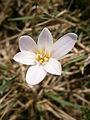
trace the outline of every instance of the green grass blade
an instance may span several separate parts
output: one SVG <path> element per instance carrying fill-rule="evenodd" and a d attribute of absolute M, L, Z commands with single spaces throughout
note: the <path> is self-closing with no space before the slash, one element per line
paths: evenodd
<path fill-rule="evenodd" d="M 71 60 L 67 63 L 66 62 L 65 66 L 73 63 L 78 62 L 85 59 L 87 56 L 85 55 L 81 56 L 80 56 Z"/>
<path fill-rule="evenodd" d="M 10 17 L 9 21 L 16 21 L 29 20 L 33 20 L 34 18 L 34 16 L 25 16 L 23 17 L 11 18 Z"/>
<path fill-rule="evenodd" d="M 8 87 L 18 76 L 17 74 L 16 76 L 12 78 L 13 79 L 6 81 L 8 82 L 4 81 L 0 88 L 0 93 L 2 94 Z"/>
<path fill-rule="evenodd" d="M 45 97 L 46 96 L 53 101 L 55 101 L 57 103 L 65 105 L 69 107 L 77 108 L 81 109 L 79 108 L 86 108 L 86 106 L 78 105 L 76 105 L 68 101 L 59 99 L 58 96 L 54 95 L 52 94 L 54 93 L 45 93 Z"/>

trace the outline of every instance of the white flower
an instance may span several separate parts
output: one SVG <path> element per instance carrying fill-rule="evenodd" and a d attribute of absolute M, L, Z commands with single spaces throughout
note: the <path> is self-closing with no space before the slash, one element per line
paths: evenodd
<path fill-rule="evenodd" d="M 53 74 L 57 75 L 61 75 L 61 71 L 62 71 L 60 62 L 58 62 L 59 59 L 70 51 L 74 46 L 76 42 L 77 36 L 77 35 L 73 33 L 69 33 L 60 38 L 60 39 L 53 44 L 53 38 L 50 32 L 47 28 L 44 28 L 40 34 L 38 38 L 38 43 L 36 44 L 34 40 L 29 36 L 25 35 L 20 37 L 19 42 L 19 47 L 21 52 L 17 53 L 14 57 L 13 59 L 18 62 L 23 63 L 21 64 L 32 65 L 28 70 L 26 76 L 26 80 L 29 85 L 34 85 L 40 83 L 45 77 L 47 73 L 47 72 Z"/>

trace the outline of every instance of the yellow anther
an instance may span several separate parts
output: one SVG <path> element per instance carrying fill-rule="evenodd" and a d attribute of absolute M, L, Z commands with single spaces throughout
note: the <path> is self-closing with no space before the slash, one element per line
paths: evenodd
<path fill-rule="evenodd" d="M 46 53 L 44 48 L 42 51 L 43 56 L 45 56 Z"/>
<path fill-rule="evenodd" d="M 44 61 L 47 62 L 48 60 L 48 58 L 46 57 L 44 57 Z"/>
<path fill-rule="evenodd" d="M 47 57 L 50 58 L 50 53 L 49 54 L 48 52 Z"/>
<path fill-rule="evenodd" d="M 37 50 L 37 54 L 40 54 L 42 52 L 39 50 Z"/>
<path fill-rule="evenodd" d="M 38 62 L 43 63 L 43 59 L 39 59 L 41 60 Z"/>
<path fill-rule="evenodd" d="M 35 58 L 39 63 L 43 64 L 41 63 L 46 62 L 48 61 L 50 57 L 50 53 L 46 52 L 45 49 L 42 49 L 42 51 L 38 50 L 37 51 L 36 56 L 35 54 Z"/>
<path fill-rule="evenodd" d="M 38 55 L 36 53 L 35 57 L 37 60 Z"/>
<path fill-rule="evenodd" d="M 39 60 L 40 58 L 38 54 L 36 54 L 35 57 L 36 60 Z"/>

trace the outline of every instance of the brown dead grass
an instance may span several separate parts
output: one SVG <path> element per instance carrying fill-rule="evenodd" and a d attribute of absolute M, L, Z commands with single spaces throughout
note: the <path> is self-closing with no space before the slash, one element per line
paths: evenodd
<path fill-rule="evenodd" d="M 0 12 L 1 10 L 0 17 L 0 120 L 51 120 L 49 119 L 56 120 L 75 120 L 90 119 L 87 115 L 86 109 L 90 106 L 90 33 L 89 29 L 90 27 L 89 18 L 85 19 L 81 19 L 83 14 L 81 10 L 77 9 L 71 10 L 72 3 L 70 1 L 69 7 L 67 2 L 62 1 L 64 0 L 59 0 L 48 2 L 48 0 L 43 0 L 38 2 L 34 1 L 24 0 L 26 1 L 18 0 L 2 0 L 0 4 Z M 36 86 L 30 87 L 26 84 L 25 79 L 25 74 L 28 68 L 29 67 L 17 63 L 12 60 L 13 56 L 19 51 L 18 46 L 18 38 L 22 35 L 27 34 L 33 37 L 37 42 L 37 38 L 40 32 L 44 27 L 48 27 L 52 33 L 55 41 L 64 34 L 68 32 L 74 32 L 78 35 L 78 39 L 77 43 L 71 52 L 62 58 L 61 62 L 63 66 L 63 72 L 61 76 L 53 76 L 49 74 L 42 83 Z M 23 17 L 25 16 L 30 16 L 30 19 L 25 18 L 22 20 L 15 20 L 11 18 Z M 83 106 L 87 108 L 82 111 Z"/>

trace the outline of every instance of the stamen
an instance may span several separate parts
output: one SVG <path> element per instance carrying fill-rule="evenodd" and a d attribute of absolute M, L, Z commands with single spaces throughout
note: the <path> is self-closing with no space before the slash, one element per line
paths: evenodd
<path fill-rule="evenodd" d="M 36 54 L 35 57 L 35 59 L 39 61 L 40 58 L 38 54 Z"/>
<path fill-rule="evenodd" d="M 40 54 L 42 52 L 39 50 L 37 50 L 37 54 Z"/>
<path fill-rule="evenodd" d="M 48 58 L 46 57 L 44 57 L 44 61 L 47 62 L 48 60 Z"/>
<path fill-rule="evenodd" d="M 37 53 L 35 56 L 36 60 L 38 57 Z"/>
<path fill-rule="evenodd" d="M 42 64 L 43 62 L 47 62 L 48 61 L 50 57 L 50 53 L 45 51 L 45 49 L 41 50 L 43 51 L 37 50 L 36 56 L 35 54 L 35 59 Z"/>
<path fill-rule="evenodd" d="M 38 62 L 43 63 L 43 59 L 39 59 L 41 60 Z"/>
<path fill-rule="evenodd" d="M 47 57 L 50 58 L 50 53 L 49 54 L 48 52 Z"/>
<path fill-rule="evenodd" d="M 42 51 L 43 56 L 45 56 L 46 53 L 44 48 Z"/>

